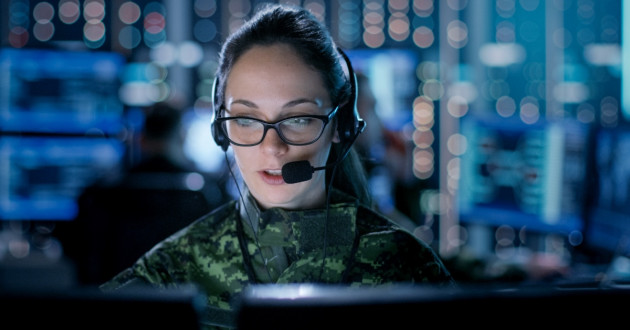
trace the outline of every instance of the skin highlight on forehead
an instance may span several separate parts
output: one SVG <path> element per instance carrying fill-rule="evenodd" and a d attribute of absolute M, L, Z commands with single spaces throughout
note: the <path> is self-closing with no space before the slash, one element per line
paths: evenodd
<path fill-rule="evenodd" d="M 235 63 L 227 79 L 225 92 L 226 100 L 226 106 L 229 110 L 233 110 L 233 106 L 237 105 L 252 109 L 272 109 L 276 111 L 291 110 L 305 103 L 312 103 L 321 110 L 319 114 L 323 114 L 331 106 L 328 94 L 320 74 L 304 62 L 291 46 L 280 43 L 267 46 L 255 46 L 244 53 Z"/>

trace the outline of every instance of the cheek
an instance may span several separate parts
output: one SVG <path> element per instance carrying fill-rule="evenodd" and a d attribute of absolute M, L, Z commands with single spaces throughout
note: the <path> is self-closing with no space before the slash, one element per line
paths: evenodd
<path fill-rule="evenodd" d="M 248 164 L 252 164 L 252 159 L 255 158 L 254 154 L 251 152 L 249 152 L 243 148 L 237 147 L 232 147 L 233 151 L 234 157 L 236 164 L 241 171 L 242 172 L 246 172 L 245 169 L 247 169 Z"/>
<path fill-rule="evenodd" d="M 288 158 L 292 161 L 305 159 L 310 160 L 313 166 L 321 166 L 328 158 L 329 152 L 333 143 L 339 142 L 339 136 L 336 130 L 334 130 L 332 126 L 329 126 L 315 143 L 304 146 L 289 146 Z"/>
<path fill-rule="evenodd" d="M 325 139 L 323 138 L 317 143 L 313 145 L 313 148 L 309 148 L 309 152 L 312 159 L 317 160 L 318 165 L 312 164 L 315 166 L 321 166 L 325 163 L 328 158 L 329 153 L 331 148 L 331 142 L 334 142 L 335 138 L 338 135 L 336 134 L 333 136 L 327 136 Z"/>

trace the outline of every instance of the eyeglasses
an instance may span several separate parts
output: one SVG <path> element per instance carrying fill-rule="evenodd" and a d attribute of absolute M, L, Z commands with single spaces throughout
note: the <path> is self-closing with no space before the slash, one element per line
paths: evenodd
<path fill-rule="evenodd" d="M 254 146 L 261 143 L 266 135 L 267 131 L 271 128 L 275 129 L 282 141 L 290 145 L 298 146 L 312 144 L 320 138 L 326 126 L 337 113 L 338 107 L 335 107 L 329 114 L 324 116 L 318 115 L 311 115 L 293 116 L 271 123 L 255 118 L 239 116 L 235 117 L 222 117 L 216 118 L 216 123 L 219 124 L 228 139 L 232 144 L 240 146 Z"/>

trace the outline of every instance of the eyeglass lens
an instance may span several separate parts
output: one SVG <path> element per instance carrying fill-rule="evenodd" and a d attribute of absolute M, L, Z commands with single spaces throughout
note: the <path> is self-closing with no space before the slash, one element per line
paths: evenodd
<path fill-rule="evenodd" d="M 237 144 L 250 145 L 254 145 L 259 143 L 263 140 L 265 133 L 265 126 L 269 129 L 274 127 L 285 142 L 292 144 L 308 144 L 313 142 L 319 138 L 324 128 L 325 124 L 323 120 L 317 118 L 307 117 L 295 117 L 288 118 L 277 123 L 271 124 L 251 118 L 235 118 L 229 119 L 223 122 L 224 128 L 230 140 Z"/>

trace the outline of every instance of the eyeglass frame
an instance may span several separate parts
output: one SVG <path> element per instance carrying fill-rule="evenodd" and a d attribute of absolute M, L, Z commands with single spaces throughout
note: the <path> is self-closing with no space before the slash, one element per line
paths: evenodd
<path fill-rule="evenodd" d="M 339 106 L 337 106 L 326 115 L 299 115 L 283 118 L 274 122 L 269 122 L 256 118 L 244 116 L 226 117 L 216 117 L 214 122 L 220 126 L 223 133 L 229 142 L 237 146 L 248 147 L 259 145 L 265 139 L 268 129 L 274 129 L 282 141 L 288 145 L 301 146 L 309 145 L 314 143 L 320 139 L 327 126 L 333 119 L 339 110 Z M 281 122 L 295 118 L 309 118 L 318 119 L 324 122 L 322 129 L 318 136 L 313 140 L 307 143 L 295 143 L 287 141 L 278 126 Z M 264 129 L 261 139 L 257 143 L 249 144 L 244 144 L 235 142 L 230 138 L 224 123 L 230 120 L 234 120 L 236 119 L 244 119 L 253 120 L 262 124 Z M 223 106 L 222 111 L 226 110 Z"/>

